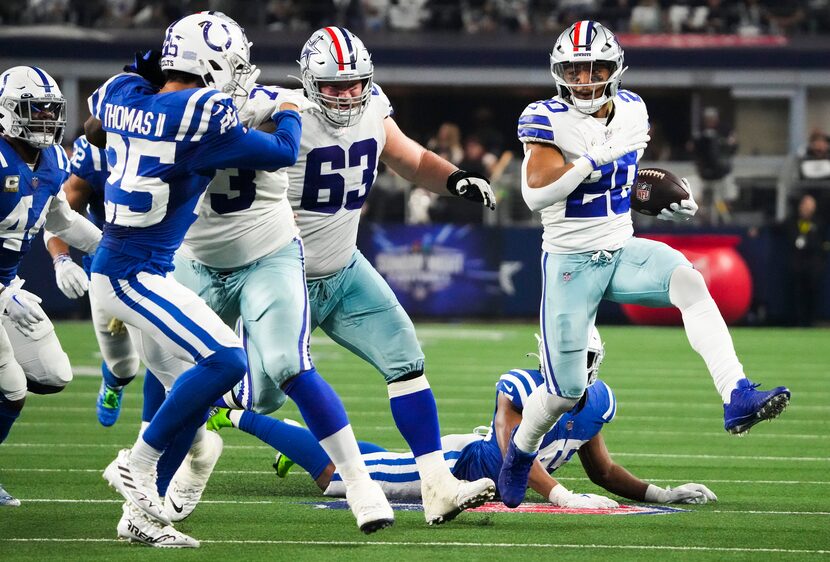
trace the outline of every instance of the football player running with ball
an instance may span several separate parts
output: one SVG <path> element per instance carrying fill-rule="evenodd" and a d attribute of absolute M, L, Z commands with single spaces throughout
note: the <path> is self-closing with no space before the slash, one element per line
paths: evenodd
<path fill-rule="evenodd" d="M 681 253 L 662 243 L 634 237 L 630 209 L 630 190 L 637 176 L 637 163 L 650 139 L 646 105 L 638 95 L 620 88 L 620 79 L 625 70 L 623 52 L 615 36 L 598 22 L 580 21 L 567 28 L 556 41 L 549 59 L 558 94 L 551 99 L 530 104 L 519 118 L 518 136 L 526 151 L 522 167 L 522 193 L 530 209 L 541 212 L 543 227 L 541 329 L 542 334 L 541 359 L 548 384 L 536 388 L 525 404 L 522 422 L 512 435 L 499 477 L 499 490 L 506 506 L 517 507 L 524 497 L 529 473 L 543 437 L 563 414 L 571 409 L 583 395 L 586 385 L 584 369 L 590 332 L 601 299 L 658 307 L 676 306 L 680 309 L 690 346 L 702 356 L 724 403 L 724 428 L 730 433 L 743 434 L 760 421 L 778 416 L 789 402 L 790 392 L 784 386 L 761 392 L 745 376 L 725 323 L 701 276 Z M 661 211 L 660 219 L 689 220 L 698 208 L 691 198 Z"/>
<path fill-rule="evenodd" d="M 451 473 L 441 453 L 440 431 L 435 400 L 424 372 L 424 358 L 411 321 L 391 289 L 355 246 L 361 209 L 376 176 L 378 160 L 383 161 L 402 177 L 437 193 L 450 193 L 493 209 L 496 203 L 487 179 L 457 168 L 403 134 L 393 119 L 391 104 L 381 88 L 373 82 L 373 64 L 368 50 L 357 36 L 342 27 L 327 27 L 314 32 L 301 51 L 299 62 L 303 89 L 292 91 L 304 94 L 321 109 L 305 113 L 299 160 L 288 169 L 288 196 L 302 236 L 310 306 L 310 330 L 320 327 L 334 340 L 374 366 L 385 377 L 394 421 L 412 450 L 421 478 L 427 523 L 440 524 L 494 497 L 494 481 L 484 478 L 471 483 L 458 480 Z M 271 104 L 252 103 L 244 110 L 268 113 L 284 94 L 268 89 L 254 90 L 251 101 L 270 100 Z M 262 411 L 255 401 L 272 382 L 252 370 L 251 394 L 254 398 L 253 410 Z M 226 400 L 227 406 L 240 408 L 238 397 L 244 394 L 239 387 Z"/>

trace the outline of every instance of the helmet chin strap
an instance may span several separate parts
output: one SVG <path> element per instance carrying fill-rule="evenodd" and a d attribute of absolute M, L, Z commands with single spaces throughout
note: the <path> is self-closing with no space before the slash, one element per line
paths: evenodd
<path fill-rule="evenodd" d="M 599 98 L 593 98 L 590 100 L 583 100 L 577 97 L 571 91 L 571 99 L 575 108 L 582 113 L 589 115 L 594 114 L 602 108 L 604 104 L 608 102 L 609 98 L 604 92 Z"/>

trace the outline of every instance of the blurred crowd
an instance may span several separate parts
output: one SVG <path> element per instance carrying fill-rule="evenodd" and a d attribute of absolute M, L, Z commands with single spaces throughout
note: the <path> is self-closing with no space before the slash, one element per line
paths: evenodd
<path fill-rule="evenodd" d="M 759 35 L 770 34 L 781 35 L 830 33 L 830 0 L 156 0 L 140 2 L 136 0 L 3 0 L 0 4 L 0 24 L 11 25 L 42 24 L 73 24 L 83 27 L 110 28 L 162 27 L 186 14 L 201 10 L 220 10 L 233 17 L 245 27 L 278 30 L 312 30 L 324 25 L 344 25 L 355 31 L 415 31 L 420 30 L 462 32 L 470 34 L 500 32 L 557 34 L 574 20 L 593 19 L 601 21 L 618 33 L 681 33 Z"/>

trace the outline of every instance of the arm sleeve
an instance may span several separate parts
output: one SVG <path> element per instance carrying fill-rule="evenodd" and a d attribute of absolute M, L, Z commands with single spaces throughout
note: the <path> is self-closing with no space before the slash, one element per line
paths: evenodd
<path fill-rule="evenodd" d="M 209 143 L 198 159 L 204 164 L 196 167 L 213 169 L 238 168 L 273 170 L 293 165 L 298 159 L 301 134 L 301 122 L 299 114 L 293 111 L 283 111 L 276 114 L 273 119 L 277 128 L 270 134 L 255 130 L 244 130 L 240 125 L 222 135 L 217 135 L 213 142 Z"/>
<path fill-rule="evenodd" d="M 88 253 L 95 252 L 101 237 L 101 231 L 83 216 L 71 209 L 63 191 L 59 191 L 51 200 L 44 228 L 70 245 Z"/>
<path fill-rule="evenodd" d="M 553 204 L 566 199 L 595 169 L 591 160 L 584 156 L 573 162 L 573 167 L 552 183 L 540 188 L 531 188 L 527 182 L 527 167 L 532 149 L 528 149 L 522 165 L 522 195 L 527 206 L 533 211 L 539 211 Z"/>

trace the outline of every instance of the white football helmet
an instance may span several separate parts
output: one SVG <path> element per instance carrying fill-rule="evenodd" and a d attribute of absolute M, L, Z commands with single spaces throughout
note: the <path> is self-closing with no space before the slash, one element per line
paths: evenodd
<path fill-rule="evenodd" d="M 208 87 L 214 88 L 233 97 L 235 101 L 247 100 L 248 94 L 246 83 L 255 69 L 250 63 L 250 48 L 252 43 L 248 41 L 244 31 L 235 21 L 221 13 L 200 12 L 185 17 L 171 24 L 167 29 L 160 61 L 161 70 L 175 70 L 199 76 Z"/>
<path fill-rule="evenodd" d="M 347 127 L 358 123 L 371 98 L 373 83 L 373 65 L 370 54 L 358 37 L 343 27 L 327 27 L 315 31 L 303 47 L 299 61 L 302 85 L 308 98 L 317 104 L 330 122 L 340 127 Z M 364 82 L 361 96 L 353 98 L 344 98 L 322 94 L 321 83 L 332 82 L 350 82 L 358 80 Z"/>
<path fill-rule="evenodd" d="M 624 53 L 614 34 L 598 22 L 584 20 L 575 23 L 563 32 L 556 41 L 550 56 L 551 72 L 556 83 L 558 95 L 582 113 L 592 114 L 599 110 L 607 101 L 615 96 L 619 88 L 622 74 L 628 68 L 624 66 Z M 581 99 L 573 94 L 571 87 L 588 85 L 567 81 L 575 65 L 587 63 L 592 86 L 605 85 L 599 96 L 591 99 Z M 607 65 L 611 76 L 605 81 L 593 82 L 594 68 L 598 65 Z"/>
<path fill-rule="evenodd" d="M 605 352 L 602 340 L 596 326 L 593 326 L 589 339 L 588 346 L 587 364 L 588 374 L 588 381 L 587 385 L 590 386 L 597 380 L 600 366 L 603 361 Z"/>
<path fill-rule="evenodd" d="M 7 70 L 0 75 L 0 131 L 7 136 L 18 138 L 37 148 L 43 148 L 61 143 L 66 125 L 66 102 L 55 80 L 40 68 L 29 66 L 17 66 Z"/>

